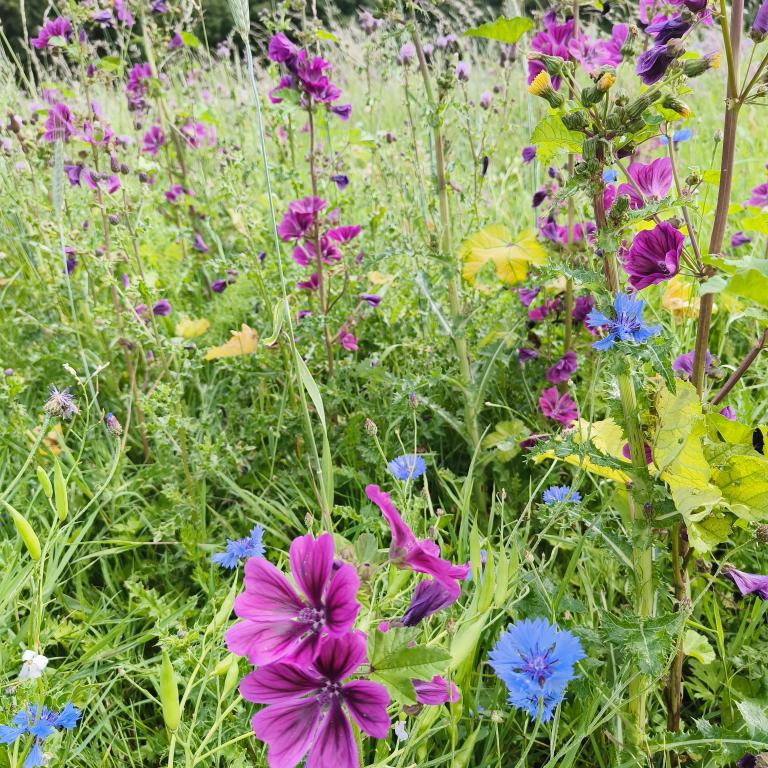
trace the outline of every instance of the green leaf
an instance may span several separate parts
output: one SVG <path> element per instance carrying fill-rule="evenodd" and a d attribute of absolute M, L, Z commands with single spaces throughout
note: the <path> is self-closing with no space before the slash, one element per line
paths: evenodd
<path fill-rule="evenodd" d="M 737 703 L 737 707 L 743 718 L 746 724 L 750 737 L 755 737 L 764 738 L 768 737 L 768 717 L 765 704 L 766 703 L 748 699 Z"/>
<path fill-rule="evenodd" d="M 334 34 L 326 30 L 322 29 L 318 29 L 316 32 L 317 39 L 331 42 L 338 43 L 339 41 L 338 37 Z"/>
<path fill-rule="evenodd" d="M 726 292 L 748 299 L 764 307 L 768 307 L 768 259 L 748 258 L 739 262 L 739 269 L 730 279 L 726 288 Z"/>
<path fill-rule="evenodd" d="M 624 658 L 630 655 L 642 673 L 654 676 L 662 673 L 678 636 L 684 618 L 682 614 L 676 613 L 645 619 L 632 615 L 616 616 L 607 612 L 602 612 L 602 622 L 606 640 L 617 648 Z"/>
<path fill-rule="evenodd" d="M 719 488 L 734 514 L 748 521 L 755 522 L 768 520 L 768 459 L 755 451 L 751 445 L 732 445 L 727 442 L 706 447 L 705 454 L 713 468 L 713 482 Z"/>
<path fill-rule="evenodd" d="M 688 629 L 685 633 L 683 640 L 683 651 L 686 655 L 696 659 L 705 665 L 712 663 L 716 658 L 715 653 L 706 637 L 697 631 Z"/>
<path fill-rule="evenodd" d="M 533 20 L 527 17 L 518 17 L 508 18 L 502 17 L 492 22 L 488 22 L 478 27 L 472 28 L 464 32 L 464 36 L 479 37 L 494 40 L 509 44 L 513 44 L 517 43 L 524 33 L 535 27 Z"/>
<path fill-rule="evenodd" d="M 199 46 L 200 42 L 196 35 L 190 32 L 182 31 L 180 34 L 184 45 L 190 48 L 195 48 Z"/>
<path fill-rule="evenodd" d="M 371 677 L 384 684 L 393 696 L 403 703 L 416 704 L 415 694 L 411 681 L 413 679 L 429 680 L 435 675 L 445 672 L 445 667 L 451 655 L 443 649 L 435 647 L 410 645 L 418 634 L 417 630 L 409 628 L 396 628 L 384 633 L 377 630 L 369 635 L 367 653 L 371 669 Z"/>
<path fill-rule="evenodd" d="M 558 115 L 549 115 L 539 122 L 532 134 L 531 141 L 537 148 L 537 158 L 543 163 L 547 163 L 560 152 L 581 153 L 583 136 L 579 132 L 568 130 Z"/>

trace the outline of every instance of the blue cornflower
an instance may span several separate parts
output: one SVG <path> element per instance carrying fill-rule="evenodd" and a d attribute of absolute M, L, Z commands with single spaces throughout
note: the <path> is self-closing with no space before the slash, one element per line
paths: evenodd
<path fill-rule="evenodd" d="M 629 341 L 637 343 L 643 343 L 661 330 L 659 326 L 649 326 L 644 322 L 642 317 L 644 302 L 625 294 L 617 294 L 613 304 L 616 315 L 616 319 L 609 319 L 603 314 L 596 310 L 592 310 L 587 317 L 587 324 L 591 329 L 607 328 L 607 336 L 591 345 L 596 349 L 603 351 L 611 348 L 618 341 Z"/>
<path fill-rule="evenodd" d="M 690 140 L 693 135 L 693 130 L 690 128 L 684 128 L 673 132 L 672 139 L 674 144 L 678 144 Z M 660 144 L 667 145 L 669 141 L 666 136 L 660 136 Z"/>
<path fill-rule="evenodd" d="M 489 655 L 490 663 L 496 674 L 505 684 L 509 692 L 508 701 L 514 707 L 526 710 L 533 720 L 538 718 L 540 709 L 542 723 L 552 718 L 554 709 L 562 700 L 568 683 L 575 677 L 574 664 L 585 656 L 578 638 L 568 631 L 560 630 L 542 618 L 532 620 L 523 620 L 509 626 Z"/>
<path fill-rule="evenodd" d="M 568 486 L 550 486 L 543 494 L 542 499 L 548 506 L 560 502 L 568 502 L 579 503 L 582 497 L 578 491 L 572 489 Z"/>
<path fill-rule="evenodd" d="M 395 458 L 389 462 L 388 468 L 391 473 L 396 479 L 404 481 L 417 478 L 423 475 L 426 471 L 426 464 L 423 458 L 416 454 L 406 454 Z"/>
<path fill-rule="evenodd" d="M 616 181 L 618 177 L 617 172 L 613 169 L 604 169 L 602 176 L 602 180 L 607 183 L 612 183 Z"/>
<path fill-rule="evenodd" d="M 232 569 L 236 568 L 239 564 L 241 560 L 252 557 L 263 557 L 265 550 L 263 543 L 263 537 L 264 531 L 263 527 L 257 524 L 253 528 L 248 536 L 237 540 L 228 539 L 225 551 L 211 555 L 211 561 L 225 568 Z"/>
<path fill-rule="evenodd" d="M 45 764 L 42 748 L 43 742 L 57 730 L 72 730 L 77 724 L 81 715 L 80 711 L 69 702 L 59 713 L 44 706 L 30 705 L 18 712 L 12 719 L 12 726 L 0 725 L 0 744 L 11 744 L 28 733 L 35 739 L 23 764 L 23 768 L 38 768 Z"/>

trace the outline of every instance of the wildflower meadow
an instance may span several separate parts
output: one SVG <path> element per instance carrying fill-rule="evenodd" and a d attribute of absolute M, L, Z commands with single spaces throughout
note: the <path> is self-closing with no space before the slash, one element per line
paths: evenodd
<path fill-rule="evenodd" d="M 587 768 L 768 767 L 768 283 L 768 0 L 503 0 L 383 0 L 366 4 L 173 0 L 0 1 L 0 768 L 363 768 Z"/>

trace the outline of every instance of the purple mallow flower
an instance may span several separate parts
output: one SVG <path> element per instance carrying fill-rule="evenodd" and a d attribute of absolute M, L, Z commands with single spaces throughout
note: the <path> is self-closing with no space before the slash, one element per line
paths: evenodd
<path fill-rule="evenodd" d="M 651 447 L 648 442 L 644 441 L 644 456 L 646 465 L 651 464 L 653 460 L 652 455 L 652 451 Z M 631 452 L 631 448 L 629 443 L 625 443 L 622 448 L 622 456 L 628 461 L 632 460 Z"/>
<path fill-rule="evenodd" d="M 537 146 L 525 146 L 522 150 L 522 158 L 524 163 L 528 164 L 533 161 L 536 156 L 537 152 Z"/>
<path fill-rule="evenodd" d="M 668 43 L 656 45 L 640 55 L 637 61 L 636 72 L 644 84 L 651 85 L 657 82 L 663 77 L 671 63 L 683 53 L 683 48 L 678 40 L 673 40 Z"/>
<path fill-rule="evenodd" d="M 326 533 L 315 539 L 310 534 L 294 539 L 290 547 L 289 555 L 292 577 L 301 594 L 276 567 L 263 558 L 252 558 L 246 561 L 244 583 L 246 590 L 236 597 L 234 608 L 236 614 L 241 620 L 228 630 L 225 637 L 229 651 L 247 658 L 251 664 L 261 666 L 280 661 L 288 661 L 305 666 L 322 657 L 324 650 L 332 652 L 336 649 L 330 638 L 348 637 L 359 611 L 356 595 L 360 582 L 353 566 L 344 564 L 334 569 L 334 545 L 332 536 Z"/>
<path fill-rule="evenodd" d="M 37 36 L 30 40 L 31 45 L 39 50 L 46 49 L 50 43 L 52 38 L 60 38 L 66 41 L 72 38 L 73 34 L 73 30 L 71 22 L 67 18 L 59 17 L 46 20 Z"/>
<path fill-rule="evenodd" d="M 573 36 L 574 24 L 573 18 L 559 25 L 554 12 L 548 12 L 544 18 L 545 29 L 536 33 L 531 40 L 531 47 L 533 51 L 560 58 L 567 61 L 570 57 L 568 45 Z M 545 70 L 544 64 L 537 60 L 528 60 L 528 84 L 530 84 L 540 72 Z M 555 90 L 559 89 L 561 81 L 560 76 L 553 76 L 552 81 L 552 86 Z"/>
<path fill-rule="evenodd" d="M 184 47 L 184 41 L 180 33 L 176 31 L 169 41 L 168 46 L 168 50 L 176 50 Z"/>
<path fill-rule="evenodd" d="M 548 382 L 555 384 L 566 381 L 571 378 L 578 366 L 576 354 L 572 350 L 568 350 L 554 365 L 547 369 L 546 374 L 546 378 Z"/>
<path fill-rule="evenodd" d="M 416 699 L 419 704 L 437 706 L 447 703 L 456 703 L 459 699 L 459 693 L 455 684 L 446 680 L 438 675 L 434 675 L 431 681 L 415 679 L 411 681 L 416 693 Z"/>
<path fill-rule="evenodd" d="M 606 336 L 592 345 L 596 349 L 603 351 L 612 348 L 617 341 L 639 343 L 644 343 L 651 337 L 659 332 L 659 326 L 648 326 L 643 319 L 643 313 L 644 301 L 625 294 L 618 294 L 615 298 L 613 305 L 615 312 L 616 318 L 610 319 L 597 310 L 592 310 L 587 317 L 587 325 L 594 330 L 606 329 Z"/>
<path fill-rule="evenodd" d="M 281 662 L 263 666 L 247 675 L 241 683 L 240 691 L 244 698 L 252 702 L 267 705 L 253 717 L 252 724 L 256 737 L 268 744 L 268 763 L 274 768 L 288 768 L 302 762 L 306 754 L 308 766 L 335 766 L 339 768 L 356 768 L 360 765 L 357 745 L 350 719 L 364 732 L 376 738 L 385 738 L 391 724 L 387 712 L 389 696 L 384 686 L 371 680 L 349 679 L 365 661 L 366 651 L 365 636 L 359 632 L 349 633 L 331 638 L 322 646 L 318 655 L 311 663 L 300 664 L 294 661 Z"/>
<path fill-rule="evenodd" d="M 43 138 L 47 142 L 68 141 L 73 133 L 72 116 L 68 107 L 63 103 L 57 101 L 48 111 Z"/>
<path fill-rule="evenodd" d="M 543 390 L 538 401 L 542 414 L 547 418 L 558 422 L 564 426 L 568 426 L 574 422 L 578 416 L 578 410 L 576 404 L 567 392 L 561 395 L 555 386 Z"/>
<path fill-rule="evenodd" d="M 331 179 L 336 185 L 339 190 L 343 190 L 347 187 L 349 183 L 349 177 L 343 174 L 331 175 Z"/>
<path fill-rule="evenodd" d="M 607 203 L 609 208 L 614 196 L 628 196 L 630 201 L 630 209 L 641 209 L 646 200 L 659 200 L 665 197 L 669 191 L 673 180 L 671 160 L 667 157 L 662 157 L 647 164 L 641 163 L 633 163 L 628 167 L 627 172 L 635 183 L 634 185 L 627 182 L 620 184 L 614 194 L 613 187 L 607 187 L 605 193 Z"/>
<path fill-rule="evenodd" d="M 667 222 L 663 221 L 651 230 L 643 230 L 636 235 L 630 248 L 622 252 L 622 264 L 629 277 L 629 282 L 635 290 L 641 290 L 651 285 L 671 279 L 679 270 L 684 238 L 681 232 Z"/>
<path fill-rule="evenodd" d="M 170 302 L 166 299 L 161 299 L 155 303 L 152 307 L 152 313 L 156 316 L 169 316 L 172 310 Z"/>
<path fill-rule="evenodd" d="M 147 154 L 154 156 L 156 156 L 160 148 L 166 144 L 166 137 L 160 125 L 154 125 L 143 135 L 143 140 L 142 151 Z"/>
<path fill-rule="evenodd" d="M 757 594 L 762 600 L 768 600 L 768 575 L 762 575 L 743 572 L 731 567 L 726 566 L 722 572 L 723 576 L 730 579 L 738 588 L 742 596 L 753 593 Z"/>
<path fill-rule="evenodd" d="M 768 0 L 763 0 L 760 5 L 754 18 L 750 32 L 750 37 L 757 42 L 763 41 L 768 34 Z"/>
<path fill-rule="evenodd" d="M 749 205 L 755 207 L 764 208 L 768 207 L 768 182 L 766 182 L 754 187 L 751 192 L 751 197 L 746 201 L 745 205 Z"/>
<path fill-rule="evenodd" d="M 671 367 L 680 378 L 688 379 L 692 378 L 693 374 L 695 351 L 691 351 L 677 357 L 673 362 Z M 709 373 L 711 371 L 712 361 L 711 353 L 707 350 L 705 358 L 705 372 Z"/>

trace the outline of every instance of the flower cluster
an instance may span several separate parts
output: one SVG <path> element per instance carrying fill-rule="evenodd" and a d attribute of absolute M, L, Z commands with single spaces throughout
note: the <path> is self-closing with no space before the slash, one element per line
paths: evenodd
<path fill-rule="evenodd" d="M 60 712 L 48 709 L 47 707 L 30 704 L 20 711 L 13 717 L 10 725 L 0 725 L 0 744 L 10 745 L 28 736 L 32 736 L 32 743 L 23 764 L 23 768 L 37 768 L 47 765 L 50 757 L 43 752 L 43 746 L 47 738 L 58 731 L 71 730 L 75 728 L 81 716 L 80 711 L 68 702 Z"/>

